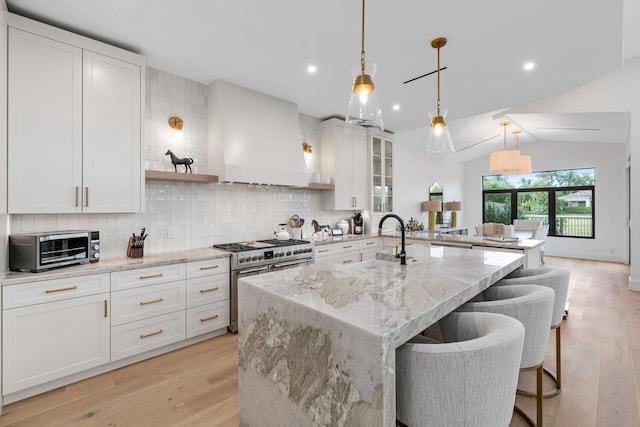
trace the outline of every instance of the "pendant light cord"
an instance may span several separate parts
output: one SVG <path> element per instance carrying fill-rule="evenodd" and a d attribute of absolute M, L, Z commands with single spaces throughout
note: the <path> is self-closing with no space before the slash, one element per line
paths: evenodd
<path fill-rule="evenodd" d="M 441 103 L 440 98 L 440 47 L 438 47 L 437 52 L 438 61 L 437 68 L 438 85 L 437 88 L 437 116 L 440 116 L 440 107 Z"/>
<path fill-rule="evenodd" d="M 362 0 L 362 28 L 361 37 L 362 35 L 361 42 L 361 73 L 363 77 L 363 81 L 364 81 L 365 69 L 365 38 L 364 40 L 365 34 L 365 0 Z"/>

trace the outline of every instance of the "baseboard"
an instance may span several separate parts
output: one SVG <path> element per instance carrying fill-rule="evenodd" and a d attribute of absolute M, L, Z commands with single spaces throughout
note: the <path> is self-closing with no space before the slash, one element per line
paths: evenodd
<path fill-rule="evenodd" d="M 598 254 L 585 252 L 567 251 L 551 251 L 545 248 L 545 256 L 552 256 L 568 258 L 585 259 L 590 260 L 612 262 L 628 264 L 628 260 L 624 257 L 619 255 L 605 254 Z"/>

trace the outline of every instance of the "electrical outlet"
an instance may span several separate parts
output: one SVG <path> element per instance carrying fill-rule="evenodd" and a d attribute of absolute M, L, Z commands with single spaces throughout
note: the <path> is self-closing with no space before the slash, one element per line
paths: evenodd
<path fill-rule="evenodd" d="M 174 239 L 175 237 L 175 231 L 173 227 L 168 227 L 167 230 L 167 238 L 170 239 Z"/>

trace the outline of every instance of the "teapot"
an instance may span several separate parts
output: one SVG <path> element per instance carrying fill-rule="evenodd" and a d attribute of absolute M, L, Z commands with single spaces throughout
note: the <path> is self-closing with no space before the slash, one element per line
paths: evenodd
<path fill-rule="evenodd" d="M 277 240 L 289 240 L 290 236 L 288 231 L 286 231 L 286 224 L 278 224 L 278 225 L 275 231 L 274 232 L 274 236 L 275 234 Z"/>

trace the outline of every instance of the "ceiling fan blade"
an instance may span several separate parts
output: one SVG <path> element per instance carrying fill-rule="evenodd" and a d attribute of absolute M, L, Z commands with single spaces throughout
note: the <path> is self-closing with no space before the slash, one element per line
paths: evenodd
<path fill-rule="evenodd" d="M 403 84 L 406 84 L 414 81 L 427 76 L 434 74 L 438 72 L 438 70 L 437 69 L 427 73 L 403 82 Z M 440 71 L 442 71 L 447 69 L 446 65 L 445 67 L 440 67 Z"/>

